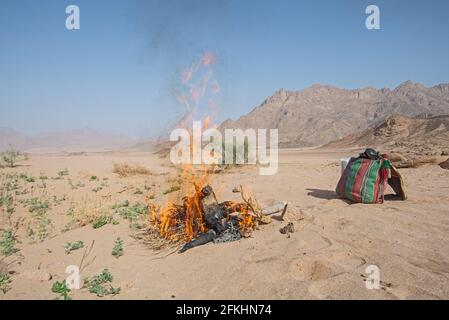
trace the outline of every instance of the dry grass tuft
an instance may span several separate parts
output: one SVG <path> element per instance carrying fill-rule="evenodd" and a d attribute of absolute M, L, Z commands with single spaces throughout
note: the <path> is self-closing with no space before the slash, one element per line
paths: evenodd
<path fill-rule="evenodd" d="M 127 163 L 113 163 L 113 168 L 112 172 L 117 174 L 121 177 L 125 177 L 137 175 L 151 175 L 152 173 L 151 171 L 144 167 L 138 164 L 130 165 Z"/>
<path fill-rule="evenodd" d="M 112 214 L 108 211 L 106 206 L 100 202 L 94 199 L 90 199 L 86 197 L 83 201 L 72 206 L 69 210 L 69 214 L 76 225 L 82 227 L 93 223 L 99 219 L 102 218 L 110 219 Z"/>

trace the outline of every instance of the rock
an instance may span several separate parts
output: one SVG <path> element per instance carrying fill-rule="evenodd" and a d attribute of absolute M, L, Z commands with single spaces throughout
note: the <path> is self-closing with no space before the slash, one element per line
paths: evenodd
<path fill-rule="evenodd" d="M 291 222 L 286 225 L 287 226 L 282 227 L 279 231 L 281 231 L 279 232 L 283 234 L 294 233 L 295 231 L 294 224 Z"/>
<path fill-rule="evenodd" d="M 449 170 L 449 157 L 447 160 L 439 164 L 439 166 L 443 169 Z"/>

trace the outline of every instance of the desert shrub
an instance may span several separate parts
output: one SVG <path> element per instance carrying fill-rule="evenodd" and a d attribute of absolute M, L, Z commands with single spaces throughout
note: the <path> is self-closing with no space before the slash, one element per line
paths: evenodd
<path fill-rule="evenodd" d="M 19 201 L 26 207 L 27 207 L 32 216 L 32 220 L 28 222 L 27 232 L 27 236 L 31 242 L 36 240 L 35 236 L 37 235 L 39 241 L 43 241 L 49 236 L 50 236 L 53 230 L 53 225 L 47 214 L 47 212 L 50 207 L 49 201 L 48 201 L 36 197 Z"/>
<path fill-rule="evenodd" d="M 38 221 L 38 237 L 40 241 L 42 241 L 46 239 L 47 237 L 51 235 L 53 227 L 51 220 L 47 217 L 45 216 L 43 217 L 39 217 L 37 221 Z"/>
<path fill-rule="evenodd" d="M 14 201 L 13 197 L 9 194 L 7 193 L 5 193 L 0 195 L 0 208 L 4 206 L 7 207 L 13 205 L 13 201 Z"/>
<path fill-rule="evenodd" d="M 65 170 L 58 171 L 57 176 L 52 178 L 54 180 L 59 180 L 64 179 L 64 176 L 68 176 L 69 174 L 69 172 L 67 168 L 63 169 Z"/>
<path fill-rule="evenodd" d="M 152 175 L 151 171 L 144 167 L 138 164 L 130 165 L 127 163 L 117 163 L 113 162 L 113 168 L 112 172 L 117 174 L 121 177 L 125 177 L 137 175 Z"/>
<path fill-rule="evenodd" d="M 110 219 L 109 217 L 104 216 L 100 216 L 94 221 L 92 225 L 94 229 L 96 229 L 100 228 L 109 223 Z"/>
<path fill-rule="evenodd" d="M 2 236 L 0 240 L 0 248 L 2 255 L 6 256 L 10 256 L 19 250 L 15 248 L 17 241 L 12 230 L 4 230 L 2 234 Z"/>
<path fill-rule="evenodd" d="M 115 213 L 116 213 L 125 219 L 126 219 L 132 222 L 136 220 L 144 214 L 148 212 L 148 207 L 146 204 L 140 203 L 136 203 L 130 207 L 130 203 L 127 199 L 125 202 L 111 206 Z"/>
<path fill-rule="evenodd" d="M 36 178 L 32 176 L 25 173 L 21 173 L 20 175 L 19 173 L 19 178 L 29 183 L 31 183 L 35 182 Z"/>
<path fill-rule="evenodd" d="M 119 238 L 117 238 L 114 245 L 112 252 L 112 255 L 116 258 L 120 258 L 118 257 L 123 256 L 124 252 L 123 245 L 124 241 Z"/>
<path fill-rule="evenodd" d="M 22 201 L 22 204 L 26 207 L 28 207 L 28 211 L 34 215 L 37 216 L 43 216 L 51 206 L 47 200 L 42 200 L 36 197 L 33 198 L 27 199 Z"/>
<path fill-rule="evenodd" d="M 72 242 L 67 242 L 64 246 L 65 252 L 66 254 L 70 254 L 73 251 L 80 249 L 84 247 L 84 242 L 82 241 L 78 241 L 71 243 Z"/>
<path fill-rule="evenodd" d="M 115 295 L 120 292 L 121 288 L 114 288 L 111 284 L 113 280 L 113 276 L 108 269 L 104 269 L 99 275 L 96 275 L 90 279 L 86 278 L 84 281 L 84 286 L 88 288 L 89 292 L 96 294 L 99 297 L 103 297 L 107 295 Z"/>
<path fill-rule="evenodd" d="M 4 295 L 10 289 L 9 285 L 11 282 L 10 278 L 8 274 L 1 271 L 0 272 L 0 293 L 1 291 Z"/>
<path fill-rule="evenodd" d="M 60 282 L 56 281 L 52 286 L 52 292 L 58 294 L 57 299 L 63 298 L 63 300 L 71 300 L 69 293 L 71 291 L 67 286 L 65 279 L 64 281 Z"/>
<path fill-rule="evenodd" d="M 79 182 L 75 184 L 73 182 L 71 179 L 68 179 L 68 183 L 72 190 L 76 190 L 76 189 L 85 187 L 85 184 L 81 182 Z"/>
<path fill-rule="evenodd" d="M 15 166 L 18 161 L 28 159 L 28 155 L 17 150 L 11 147 L 9 150 L 4 151 L 0 153 L 1 159 L 6 166 L 11 167 L 15 167 Z"/>
<path fill-rule="evenodd" d="M 104 225 L 102 221 L 112 222 L 112 217 L 110 213 L 105 209 L 101 203 L 95 199 L 89 197 L 85 197 L 84 200 L 78 203 L 72 203 L 67 213 L 73 220 L 67 224 L 72 228 L 77 226 L 82 227 L 91 224 L 95 224 L 98 228 Z"/>
<path fill-rule="evenodd" d="M 0 208 L 1 208 L 5 207 L 8 218 L 10 218 L 13 213 L 15 212 L 14 199 L 11 195 L 6 192 L 2 191 L 1 190 L 0 197 Z"/>

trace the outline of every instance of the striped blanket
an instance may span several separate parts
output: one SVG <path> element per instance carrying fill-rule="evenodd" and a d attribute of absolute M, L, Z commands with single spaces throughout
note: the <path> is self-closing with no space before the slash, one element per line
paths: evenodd
<path fill-rule="evenodd" d="M 389 160 L 382 158 L 375 160 L 368 159 L 358 157 L 360 158 L 351 158 L 338 183 L 336 189 L 337 194 L 352 201 L 362 203 L 383 203 L 384 199 L 384 193 L 388 183 L 388 179 L 390 174 L 391 164 Z"/>

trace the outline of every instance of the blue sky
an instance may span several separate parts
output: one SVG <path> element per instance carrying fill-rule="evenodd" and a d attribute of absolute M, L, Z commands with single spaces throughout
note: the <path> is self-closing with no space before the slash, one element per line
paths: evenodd
<path fill-rule="evenodd" d="M 182 115 L 184 108 L 177 103 L 174 93 L 179 86 L 179 72 L 209 50 L 218 56 L 212 72 L 222 91 L 215 98 L 219 106 L 219 120 L 237 117 L 248 112 L 280 88 L 299 90 L 316 83 L 352 88 L 370 86 L 379 87 L 394 87 L 408 79 L 429 86 L 449 81 L 449 1 L 316 0 L 312 1 L 289 0 L 216 0 L 145 1 L 141 0 L 0 0 L 0 126 L 12 127 L 29 134 L 73 128 L 86 127 L 142 138 L 157 134 L 171 121 Z M 68 31 L 65 27 L 65 7 L 71 4 L 79 5 L 81 13 L 81 30 Z M 381 30 L 374 31 L 365 29 L 365 7 L 370 4 L 379 5 L 381 14 Z"/>

